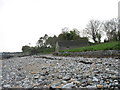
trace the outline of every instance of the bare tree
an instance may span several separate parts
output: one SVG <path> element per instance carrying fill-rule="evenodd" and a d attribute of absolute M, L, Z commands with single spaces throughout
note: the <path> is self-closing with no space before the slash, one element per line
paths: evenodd
<path fill-rule="evenodd" d="M 43 37 L 40 37 L 38 41 L 37 40 L 37 45 L 38 47 L 42 47 L 44 45 L 43 41 Z"/>
<path fill-rule="evenodd" d="M 105 31 L 107 38 L 108 41 L 114 40 L 118 40 L 119 36 L 118 38 L 119 34 L 119 30 L 118 23 L 119 25 L 118 20 L 117 18 L 112 18 L 114 19 L 109 20 L 105 22 L 104 21 L 103 28 L 104 32 Z"/>
<path fill-rule="evenodd" d="M 118 40 L 120 40 L 120 18 L 118 18 Z"/>
<path fill-rule="evenodd" d="M 86 34 L 88 38 L 92 39 L 95 43 L 99 42 L 100 44 L 101 40 L 101 33 L 102 33 L 101 29 L 101 25 L 102 25 L 100 21 L 98 20 L 90 20 L 87 26 L 84 31 Z"/>

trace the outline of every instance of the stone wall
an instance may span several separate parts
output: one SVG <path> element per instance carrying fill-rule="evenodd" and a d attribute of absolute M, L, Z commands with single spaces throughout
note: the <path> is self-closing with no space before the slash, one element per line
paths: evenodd
<path fill-rule="evenodd" d="M 64 54 L 72 56 L 77 56 L 90 57 L 116 57 L 120 58 L 120 50 L 102 50 L 98 51 L 93 51 L 79 52 L 60 52 L 59 55 L 66 55 Z"/>

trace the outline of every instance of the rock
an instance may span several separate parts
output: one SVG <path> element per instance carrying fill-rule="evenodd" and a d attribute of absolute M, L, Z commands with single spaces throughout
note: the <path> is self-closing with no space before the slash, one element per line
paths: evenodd
<path fill-rule="evenodd" d="M 56 86 L 55 85 L 51 85 L 50 88 L 53 89 L 51 88 L 56 88 Z"/>
<path fill-rule="evenodd" d="M 61 88 L 61 86 L 56 86 L 55 88 Z M 57 90 L 58 89 L 56 89 L 56 90 Z"/>
<path fill-rule="evenodd" d="M 49 72 L 47 71 L 46 70 L 45 75 L 49 75 Z"/>
<path fill-rule="evenodd" d="M 61 88 L 72 88 L 76 86 L 72 84 L 74 83 L 68 83 Z"/>
<path fill-rule="evenodd" d="M 36 85 L 36 83 L 31 86 L 33 87 L 38 87 L 39 86 L 38 82 Z"/>
<path fill-rule="evenodd" d="M 41 82 L 43 83 L 41 84 L 45 85 L 49 85 L 51 82 L 47 80 L 45 80 Z"/>
<path fill-rule="evenodd" d="M 19 71 L 23 69 L 24 68 L 20 67 L 16 69 Z"/>
<path fill-rule="evenodd" d="M 39 83 L 42 82 L 42 79 L 39 79 L 38 81 Z"/>
<path fill-rule="evenodd" d="M 55 83 L 49 87 L 55 88 L 57 88 L 62 84 L 60 82 L 56 83 Z"/>
<path fill-rule="evenodd" d="M 73 81 L 73 85 L 74 84 L 78 86 L 81 84 L 79 81 Z"/>
<path fill-rule="evenodd" d="M 86 79 L 82 79 L 81 81 L 82 83 L 86 83 L 88 81 Z"/>
<path fill-rule="evenodd" d="M 38 79 L 39 77 L 39 75 L 37 75 L 33 77 L 35 78 L 33 79 Z"/>
<path fill-rule="evenodd" d="M 36 74 L 36 72 L 31 72 L 31 74 Z"/>
<path fill-rule="evenodd" d="M 43 80 L 47 79 L 43 76 L 40 76 L 41 81 L 42 80 Z"/>
<path fill-rule="evenodd" d="M 28 84 L 24 84 L 24 85 L 25 88 L 29 88 L 32 87 Z"/>
<path fill-rule="evenodd" d="M 38 74 L 42 75 L 40 76 L 45 76 L 45 72 L 42 72 Z"/>
<path fill-rule="evenodd" d="M 104 87 L 105 86 L 99 84 L 97 85 L 95 86 L 100 89 Z"/>
<path fill-rule="evenodd" d="M 92 79 L 90 78 L 88 78 L 87 81 L 88 84 L 92 83 Z"/>
<path fill-rule="evenodd" d="M 70 80 L 71 77 L 70 76 L 67 76 L 63 77 L 63 80 L 67 80 L 66 81 Z"/>
<path fill-rule="evenodd" d="M 66 81 L 62 81 L 63 84 L 66 84 L 68 82 Z"/>
<path fill-rule="evenodd" d="M 62 79 L 63 76 L 62 75 L 58 75 L 58 79 Z"/>
<path fill-rule="evenodd" d="M 71 78 L 68 82 L 70 83 L 76 81 L 76 79 Z"/>
<path fill-rule="evenodd" d="M 86 87 L 88 85 L 86 83 L 82 83 L 81 85 L 82 87 Z"/>
<path fill-rule="evenodd" d="M 118 79 L 118 76 L 113 75 L 109 78 L 114 79 Z"/>
<path fill-rule="evenodd" d="M 118 83 L 119 85 L 118 80 L 114 80 L 114 84 L 117 85 Z"/>
<path fill-rule="evenodd" d="M 99 80 L 95 77 L 94 76 L 92 81 L 94 82 L 98 82 Z"/>
<path fill-rule="evenodd" d="M 83 76 L 85 78 L 89 77 L 91 74 L 90 72 L 86 72 L 88 73 L 84 73 Z"/>
<path fill-rule="evenodd" d="M 108 80 L 105 82 L 108 84 L 111 82 Z"/>
<path fill-rule="evenodd" d="M 8 84 L 5 85 L 3 85 L 3 87 L 8 88 L 12 87 Z"/>
<path fill-rule="evenodd" d="M 120 90 L 120 84 L 112 84 L 111 83 L 110 88 L 114 88 L 117 87 L 118 89 L 119 90 Z"/>
<path fill-rule="evenodd" d="M 94 86 L 87 85 L 89 86 L 86 86 L 86 88 L 97 88 L 94 84 Z"/>

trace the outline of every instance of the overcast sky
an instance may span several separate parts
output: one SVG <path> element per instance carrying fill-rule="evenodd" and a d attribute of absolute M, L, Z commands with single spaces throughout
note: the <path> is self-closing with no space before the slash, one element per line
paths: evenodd
<path fill-rule="evenodd" d="M 29 45 L 29 43 L 34 46 L 39 38 L 40 37 L 45 35 L 43 34 L 47 34 L 50 36 L 57 35 L 61 33 L 61 29 L 65 27 L 69 27 L 71 29 L 76 28 L 80 31 L 82 31 L 82 29 L 84 29 L 89 20 L 93 19 L 104 20 L 110 19 L 114 18 L 118 16 L 118 1 L 120 0 L 0 0 L 0 52 L 13 51 L 13 52 L 20 51 L 21 51 L 22 46 L 27 45 Z"/>

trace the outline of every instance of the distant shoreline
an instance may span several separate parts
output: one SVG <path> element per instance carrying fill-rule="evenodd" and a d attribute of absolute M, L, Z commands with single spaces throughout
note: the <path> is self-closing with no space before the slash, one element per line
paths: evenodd
<path fill-rule="evenodd" d="M 59 52 L 58 55 L 56 54 L 50 54 L 54 56 L 52 57 L 56 56 L 66 56 L 75 57 L 80 56 L 78 57 L 92 58 L 120 58 L 120 50 L 101 50 L 97 51 L 93 51 L 79 52 Z M 12 57 L 16 57 L 14 56 L 10 56 L 6 54 L 7 55 L 3 55 L 1 53 L 0 57 L 0 60 L 7 59 Z M 47 55 L 46 53 L 45 56 Z M 39 56 L 38 54 L 37 56 Z M 18 55 L 17 57 L 19 57 Z M 28 56 L 29 56 L 29 55 L 28 54 Z"/>

